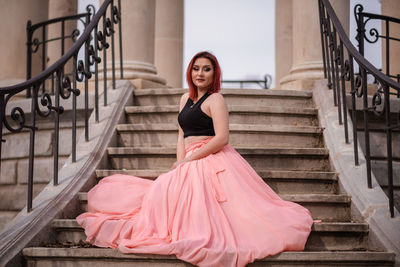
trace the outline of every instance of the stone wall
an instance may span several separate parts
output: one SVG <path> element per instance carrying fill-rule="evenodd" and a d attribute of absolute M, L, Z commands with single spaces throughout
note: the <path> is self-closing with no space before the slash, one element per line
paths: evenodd
<path fill-rule="evenodd" d="M 27 130 L 17 133 L 11 133 L 5 129 L 3 131 L 3 139 L 7 140 L 2 145 L 1 157 L 0 194 L 0 230 L 22 209 L 27 205 L 27 191 L 29 160 L 29 154 L 30 132 Z M 54 145 L 54 121 L 52 116 L 45 118 L 41 118 L 37 116 L 37 129 L 35 139 L 34 180 L 34 198 L 53 178 L 53 171 L 54 159 L 53 155 Z M 72 151 L 72 133 L 71 108 L 68 103 L 64 103 L 65 112 L 60 116 L 59 169 L 60 169 Z M 84 130 L 84 114 L 82 101 L 78 101 L 77 124 L 77 138 L 79 138 Z M 15 101 L 9 105 L 22 107 L 24 111 L 29 110 L 30 100 L 26 99 Z M 27 123 L 29 126 L 30 118 L 30 114 L 25 114 Z M 92 108 L 92 102 L 91 100 L 88 107 Z M 8 122 L 12 121 L 8 116 Z M 7 111 L 11 108 L 7 106 Z M 6 115 L 11 113 L 6 111 Z M 90 96 L 90 100 L 94 99 Z"/>

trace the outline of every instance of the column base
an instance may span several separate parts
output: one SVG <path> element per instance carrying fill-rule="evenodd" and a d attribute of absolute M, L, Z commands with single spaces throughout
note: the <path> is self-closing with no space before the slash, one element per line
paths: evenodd
<path fill-rule="evenodd" d="M 157 71 L 154 65 L 150 63 L 135 61 L 123 61 L 123 75 L 124 80 L 128 80 L 141 79 L 159 84 L 166 85 L 166 79 L 163 78 L 157 75 Z M 116 79 L 120 79 L 120 62 L 116 60 L 115 67 Z M 107 64 L 107 80 L 112 80 L 112 68 L 111 64 Z M 104 75 L 103 74 L 103 66 L 101 62 L 99 65 L 99 80 L 103 80 Z"/>
<path fill-rule="evenodd" d="M 295 66 L 290 70 L 290 74 L 284 77 L 280 81 L 280 88 L 284 90 L 312 90 L 315 80 L 324 79 L 323 67 L 323 63 L 319 61 L 315 62 L 309 62 Z"/>

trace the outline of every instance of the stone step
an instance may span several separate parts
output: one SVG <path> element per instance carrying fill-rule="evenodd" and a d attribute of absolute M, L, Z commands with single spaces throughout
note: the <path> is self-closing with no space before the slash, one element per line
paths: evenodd
<path fill-rule="evenodd" d="M 230 124 L 229 143 L 233 146 L 251 146 L 256 147 L 261 145 L 264 147 L 286 147 L 290 148 L 301 147 L 323 147 L 322 133 L 322 129 L 318 127 L 292 126 L 272 125 Z M 178 127 L 177 123 L 153 123 L 151 124 L 121 124 L 116 127 L 118 134 L 118 146 L 131 147 L 143 146 L 152 147 L 156 147 L 175 146 L 178 138 Z"/>
<path fill-rule="evenodd" d="M 260 106 L 252 105 L 248 106 L 228 105 L 229 117 L 230 123 L 241 124 L 253 124 L 276 125 L 309 126 L 318 126 L 318 117 L 317 119 L 318 110 L 314 108 L 301 108 L 284 105 L 280 106 Z M 176 123 L 179 109 L 178 105 L 163 105 L 161 106 L 131 106 L 125 107 L 126 118 L 128 123 L 138 123 L 142 124 L 155 123 Z"/>
<path fill-rule="evenodd" d="M 27 266 L 31 266 L 52 267 L 56 266 L 71 267 L 80 266 L 103 267 L 107 264 L 114 267 L 139 266 L 165 267 L 166 266 L 193 266 L 182 261 L 171 255 L 129 254 L 124 254 L 114 249 L 92 248 L 52 248 L 32 247 L 23 249 L 23 254 L 27 262 Z M 314 266 L 315 267 L 338 266 L 394 266 L 395 254 L 390 252 L 350 251 L 332 251 L 316 252 L 304 251 L 302 252 L 285 252 L 256 261 L 248 266 L 278 266 L 287 267 L 291 266 L 304 267 Z"/>
<path fill-rule="evenodd" d="M 14 211 L 0 210 L 0 232 L 4 229 L 7 224 L 8 223 L 20 212 L 18 211 Z"/>
<path fill-rule="evenodd" d="M 305 250 L 312 251 L 316 251 L 333 250 L 337 251 L 354 250 L 366 250 L 367 248 L 368 224 L 364 223 L 334 223 L 331 222 L 327 223 L 315 223 L 312 228 L 312 231 L 308 239 Z M 77 222 L 73 219 L 59 219 L 52 222 L 52 227 L 57 233 L 57 240 L 59 244 L 78 244 L 85 241 L 86 237 L 83 230 Z"/>
<path fill-rule="evenodd" d="M 310 210 L 313 219 L 317 220 L 321 220 L 324 222 L 348 222 L 351 220 L 351 216 L 350 205 L 351 197 L 346 195 L 322 194 L 280 194 L 280 197 L 285 200 L 295 202 L 305 207 Z M 82 192 L 78 194 L 80 202 L 80 207 L 83 212 L 87 211 L 87 192 Z"/>
<path fill-rule="evenodd" d="M 329 155 L 328 150 L 323 148 L 262 148 L 236 147 L 236 149 L 249 163 L 255 170 L 264 170 L 268 169 L 283 170 L 296 170 L 319 171 L 330 171 L 330 166 L 328 157 Z M 176 149 L 173 147 L 109 147 L 107 150 L 110 162 L 110 167 L 114 169 L 169 169 L 176 160 Z"/>
<path fill-rule="evenodd" d="M 283 194 L 302 194 L 306 193 L 311 194 L 320 194 L 337 193 L 337 174 L 333 172 L 317 172 L 295 171 L 285 171 L 263 170 L 257 172 L 264 180 L 275 192 Z M 169 170 L 116 170 L 103 169 L 99 170 L 96 170 L 96 175 L 98 179 L 115 174 L 125 174 L 153 180 L 157 178 L 161 174 L 166 172 Z"/>
<path fill-rule="evenodd" d="M 242 105 L 265 106 L 280 106 L 303 107 L 309 108 L 314 107 L 312 99 L 312 92 L 306 91 L 282 90 L 277 90 L 271 89 L 267 90 L 247 89 L 224 89 L 220 91 L 224 96 L 228 105 Z M 146 89 L 134 90 L 134 105 L 143 106 L 175 105 L 178 105 L 181 97 L 184 93 L 188 92 L 188 89 L 161 88 L 159 89 Z"/>

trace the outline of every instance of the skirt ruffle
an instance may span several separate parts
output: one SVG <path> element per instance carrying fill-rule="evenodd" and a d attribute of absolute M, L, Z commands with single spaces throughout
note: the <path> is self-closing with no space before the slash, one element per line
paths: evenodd
<path fill-rule="evenodd" d="M 173 254 L 183 260 L 199 266 L 244 266 L 249 262 L 285 251 L 298 251 L 303 250 L 311 229 L 313 221 L 309 211 L 296 203 L 282 200 L 262 179 L 252 168 L 230 145 L 226 145 L 222 150 L 201 159 L 181 164 L 176 168 L 161 175 L 154 181 L 133 176 L 118 174 L 104 178 L 88 192 L 88 212 L 80 215 L 75 219 L 85 230 L 88 242 L 100 247 L 118 248 L 122 253 Z M 205 144 L 207 140 L 190 145 L 186 150 L 188 155 Z"/>

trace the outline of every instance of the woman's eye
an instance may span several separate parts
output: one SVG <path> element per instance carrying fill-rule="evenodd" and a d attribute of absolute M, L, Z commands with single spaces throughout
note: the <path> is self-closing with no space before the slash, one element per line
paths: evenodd
<path fill-rule="evenodd" d="M 198 71 L 200 69 L 197 67 L 193 67 L 193 70 Z"/>
<path fill-rule="evenodd" d="M 210 72 L 211 68 L 207 67 L 203 69 L 205 70 L 204 71 L 208 72 L 209 70 Z"/>

